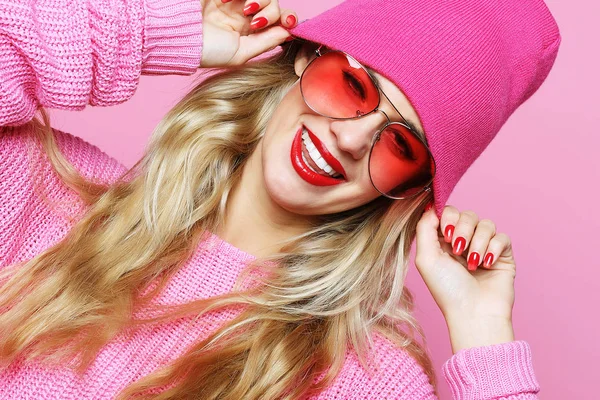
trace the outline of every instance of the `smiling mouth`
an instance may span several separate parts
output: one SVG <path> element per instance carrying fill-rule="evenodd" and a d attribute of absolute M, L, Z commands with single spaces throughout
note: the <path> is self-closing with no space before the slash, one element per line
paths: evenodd
<path fill-rule="evenodd" d="M 329 165 L 323 156 L 312 141 L 306 128 L 303 125 L 302 130 L 302 156 L 305 163 L 315 172 L 321 175 L 330 177 L 336 179 L 344 180 L 344 176 Z"/>

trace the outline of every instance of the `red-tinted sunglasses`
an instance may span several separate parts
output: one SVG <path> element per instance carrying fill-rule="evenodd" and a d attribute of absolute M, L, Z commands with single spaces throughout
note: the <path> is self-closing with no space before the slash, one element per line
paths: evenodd
<path fill-rule="evenodd" d="M 374 134 L 369 155 L 369 173 L 372 184 L 384 196 L 394 199 L 404 199 L 414 196 L 423 191 L 431 191 L 431 184 L 435 175 L 436 168 L 434 159 L 428 147 L 385 94 L 369 71 L 350 55 L 342 51 L 332 50 L 322 53 L 321 46 L 315 51 L 317 56 L 307 65 L 300 79 L 300 87 L 303 98 L 308 107 L 320 115 L 334 119 L 357 119 L 377 111 L 382 112 L 388 121 Z M 381 100 L 380 91 L 400 116 L 404 122 L 392 122 L 386 113 L 378 108 Z"/>

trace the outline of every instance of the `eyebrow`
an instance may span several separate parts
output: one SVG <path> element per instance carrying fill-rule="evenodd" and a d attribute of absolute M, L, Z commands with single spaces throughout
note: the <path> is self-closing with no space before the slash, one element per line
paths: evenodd
<path fill-rule="evenodd" d="M 422 130 L 417 128 L 416 125 L 413 121 L 409 120 L 402 115 L 401 115 L 404 119 L 405 123 L 413 130 L 418 133 L 423 137 L 421 138 L 425 138 L 425 134 Z M 381 91 L 383 92 L 382 86 L 380 81 L 375 74 L 374 70 L 370 68 L 365 66 L 365 67 L 371 75 Z M 397 106 L 394 105 L 394 106 L 397 110 Z"/>

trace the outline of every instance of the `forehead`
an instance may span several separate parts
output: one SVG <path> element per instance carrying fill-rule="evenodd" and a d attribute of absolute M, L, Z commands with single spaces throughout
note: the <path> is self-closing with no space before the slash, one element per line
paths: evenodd
<path fill-rule="evenodd" d="M 420 132 L 423 132 L 422 125 L 416 111 L 402 90 L 395 84 L 384 76 L 378 73 L 369 67 L 365 67 L 374 78 L 374 79 L 381 89 L 406 120 L 411 127 Z M 382 97 L 380 107 L 390 107 L 388 103 Z M 390 115 L 393 120 L 400 119 L 396 112 Z"/>

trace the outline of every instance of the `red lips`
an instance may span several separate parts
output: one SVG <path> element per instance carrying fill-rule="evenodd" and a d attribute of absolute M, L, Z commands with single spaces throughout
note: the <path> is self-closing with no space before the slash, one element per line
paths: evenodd
<path fill-rule="evenodd" d="M 344 179 L 338 179 L 322 175 L 313 171 L 302 158 L 302 131 L 303 127 L 301 125 L 295 136 L 291 148 L 290 155 L 292 166 L 300 177 L 310 184 L 318 186 L 331 186 L 346 182 Z"/>
<path fill-rule="evenodd" d="M 346 180 L 346 174 L 340 162 L 329 152 L 325 146 L 308 128 L 304 126 L 306 129 L 311 140 L 315 146 L 321 154 L 324 159 L 334 170 L 342 175 Z"/>

